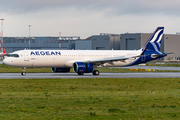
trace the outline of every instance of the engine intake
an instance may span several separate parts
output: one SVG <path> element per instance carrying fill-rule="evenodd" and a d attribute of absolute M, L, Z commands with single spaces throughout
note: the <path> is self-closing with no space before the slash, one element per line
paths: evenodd
<path fill-rule="evenodd" d="M 80 62 L 76 62 L 73 64 L 73 68 L 74 72 L 79 73 L 89 73 L 93 71 L 93 64 L 89 63 Z"/>
<path fill-rule="evenodd" d="M 58 68 L 55 67 L 51 68 L 52 72 L 57 73 L 61 73 L 70 72 L 70 68 Z"/>

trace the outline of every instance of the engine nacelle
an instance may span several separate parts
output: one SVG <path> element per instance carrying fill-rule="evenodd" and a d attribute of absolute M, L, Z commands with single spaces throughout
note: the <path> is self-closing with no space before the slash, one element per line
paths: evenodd
<path fill-rule="evenodd" d="M 73 64 L 73 68 L 74 72 L 79 73 L 89 73 L 93 71 L 93 64 L 89 63 L 80 62 L 76 62 Z"/>
<path fill-rule="evenodd" d="M 70 68 L 58 68 L 55 67 L 51 68 L 52 72 L 57 73 L 61 73 L 70 72 Z"/>

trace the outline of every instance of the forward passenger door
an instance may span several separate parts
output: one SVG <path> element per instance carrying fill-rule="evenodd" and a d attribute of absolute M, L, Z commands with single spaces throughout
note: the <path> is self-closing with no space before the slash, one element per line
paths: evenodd
<path fill-rule="evenodd" d="M 24 61 L 29 61 L 29 54 L 26 50 L 24 53 Z"/>

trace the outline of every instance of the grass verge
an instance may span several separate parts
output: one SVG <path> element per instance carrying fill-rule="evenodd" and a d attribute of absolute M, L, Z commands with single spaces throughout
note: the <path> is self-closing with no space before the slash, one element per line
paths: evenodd
<path fill-rule="evenodd" d="M 146 63 L 146 66 L 156 66 L 169 67 L 180 67 L 180 63 L 178 62 L 150 62 Z M 157 64 L 158 63 L 160 64 Z"/>
<path fill-rule="evenodd" d="M 180 79 L 178 78 L 112 78 L 101 79 L 103 78 L 89 79 L 85 79 L 19 79 L 0 79 L 0 119 L 53 119 L 57 120 L 62 119 L 72 119 L 76 120 L 87 119 L 119 119 L 123 120 L 146 119 L 168 119 L 175 120 L 180 118 Z"/>

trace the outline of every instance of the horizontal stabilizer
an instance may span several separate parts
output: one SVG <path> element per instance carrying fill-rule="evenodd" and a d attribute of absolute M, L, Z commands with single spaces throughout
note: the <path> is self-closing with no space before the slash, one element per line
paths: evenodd
<path fill-rule="evenodd" d="M 151 56 L 152 58 L 156 58 L 162 56 L 167 56 L 169 54 L 174 54 L 174 52 L 170 52 L 170 53 L 157 54 L 152 54 Z"/>

